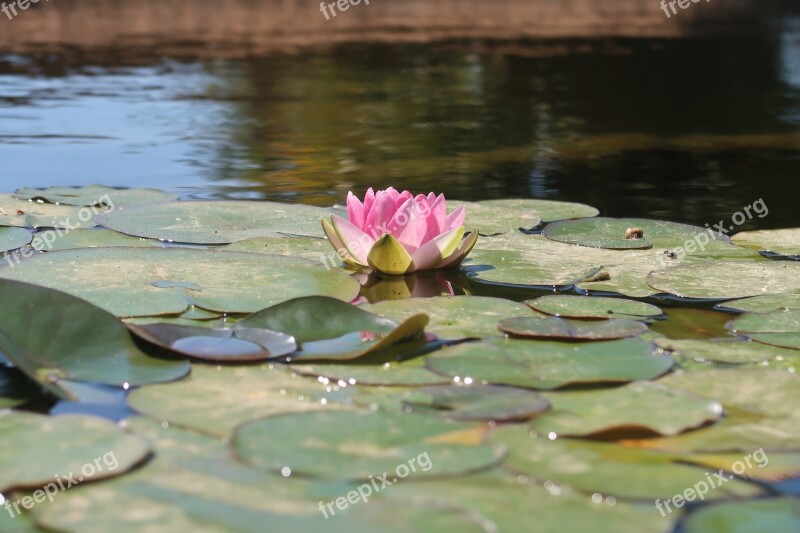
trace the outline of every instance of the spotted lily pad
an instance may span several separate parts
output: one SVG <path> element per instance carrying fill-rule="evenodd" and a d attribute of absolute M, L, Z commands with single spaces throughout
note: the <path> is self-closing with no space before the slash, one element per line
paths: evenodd
<path fill-rule="evenodd" d="M 791 355 L 792 350 L 773 347 L 755 342 L 736 340 L 728 338 L 708 340 L 698 339 L 679 339 L 659 338 L 654 341 L 656 345 L 666 350 L 670 350 L 674 356 L 693 359 L 701 363 L 709 361 L 733 364 L 762 363 L 768 361 L 779 360 Z"/>
<path fill-rule="evenodd" d="M 111 247 L 121 246 L 126 247 L 164 247 L 163 243 L 156 240 L 133 237 L 109 230 L 103 229 L 76 229 L 67 233 L 61 232 L 61 234 L 55 230 L 48 230 L 37 233 L 32 245 L 34 249 L 41 251 L 53 251 L 84 248 Z"/>
<path fill-rule="evenodd" d="M 0 279 L 0 290 L 3 296 L 0 306 L 0 350 L 24 373 L 48 387 L 55 394 L 67 396 L 57 385 L 59 379 L 81 380 L 120 386 L 125 384 L 134 385 L 171 381 L 188 375 L 190 367 L 186 362 L 154 358 L 145 353 L 136 345 L 122 322 L 110 314 L 76 297 L 42 287 Z"/>
<path fill-rule="evenodd" d="M 362 309 L 333 298 L 312 296 L 288 301 L 263 310 L 248 317 L 237 324 L 237 328 L 261 328 L 285 333 L 294 337 L 298 344 L 298 349 L 291 357 L 292 361 L 308 359 L 343 360 L 358 358 L 374 351 L 389 347 L 403 340 L 420 336 L 428 322 L 428 317 L 423 314 L 417 314 L 400 323 L 368 312 Z"/>
<path fill-rule="evenodd" d="M 645 450 L 630 449 L 608 443 L 557 438 L 518 426 L 505 426 L 494 430 L 490 433 L 488 443 L 507 445 L 509 452 L 504 466 L 539 480 L 568 485 L 585 492 L 626 498 L 651 500 L 669 498 L 707 479 L 704 469 L 676 463 L 673 456 Z M 707 492 L 706 499 L 727 498 L 733 496 L 754 496 L 761 492 L 758 486 L 737 480 L 726 480 L 725 484 Z M 651 508 L 657 516 L 657 511 Z"/>
<path fill-rule="evenodd" d="M 735 334 L 742 334 L 755 341 L 766 344 L 781 347 L 800 350 L 800 309 L 783 309 L 767 313 L 747 313 L 730 322 L 728 326 Z"/>
<path fill-rule="evenodd" d="M 583 383 L 622 382 L 651 379 L 667 372 L 675 361 L 669 356 L 655 353 L 654 345 L 640 339 L 629 339 L 575 344 L 551 341 L 535 341 L 495 338 L 491 338 L 478 342 L 467 343 L 444 349 L 427 357 L 426 364 L 433 371 L 447 376 L 464 378 L 468 377 L 475 382 L 508 385 L 539 389 L 555 389 L 566 385 Z"/>
<path fill-rule="evenodd" d="M 655 246 L 660 248 L 672 246 L 675 242 L 692 240 L 698 235 L 703 234 L 711 241 L 707 229 L 672 222 L 644 219 L 618 219 L 601 217 L 561 221 L 549 224 L 542 233 L 551 240 L 588 247 L 626 250 L 631 249 L 646 249 Z M 728 237 L 720 237 L 721 241 L 728 242 Z"/>
<path fill-rule="evenodd" d="M 339 412 L 333 411 L 298 415 L 278 415 L 251 422 L 237 428 L 232 445 L 237 456 L 251 465 L 278 472 L 287 467 L 294 473 L 325 479 L 342 480 L 366 480 L 389 472 L 389 482 L 396 482 L 395 471 L 399 464 L 414 458 L 427 457 L 425 464 L 417 465 L 416 471 L 408 474 L 414 479 L 455 475 L 491 467 L 503 459 L 503 446 L 490 447 L 478 443 L 481 427 L 422 415 L 381 412 Z M 292 446 L 285 446 L 286 438 L 293 442 Z"/>
<path fill-rule="evenodd" d="M 153 204 L 115 210 L 95 218 L 98 223 L 113 230 L 133 236 L 158 239 L 173 242 L 203 244 L 226 244 L 259 237 L 273 237 L 280 233 L 317 237 L 324 237 L 319 221 L 328 213 L 325 209 L 305 205 L 242 201 L 185 201 Z"/>
<path fill-rule="evenodd" d="M 0 227 L 0 252 L 4 252 L 20 248 L 31 242 L 33 235 L 28 231 L 22 228 L 8 227 Z"/>
<path fill-rule="evenodd" d="M 647 326 L 640 322 L 623 319 L 611 319 L 604 321 L 589 321 L 571 320 L 554 317 L 515 317 L 501 320 L 498 325 L 501 330 L 514 337 L 533 338 L 542 338 L 589 341 L 593 340 L 616 339 L 635 336 L 647 332 Z"/>
<path fill-rule="evenodd" d="M 767 294 L 792 293 L 800 292 L 800 263 L 786 261 L 724 261 L 687 263 L 669 269 L 652 272 L 648 277 L 649 286 L 662 292 L 671 293 L 681 297 L 713 299 L 732 299 Z"/>
<path fill-rule="evenodd" d="M 131 248 L 115 247 L 53 252 L 29 258 L 14 268 L 0 268 L 0 277 L 33 283 L 64 291 L 87 300 L 116 315 L 123 317 L 180 314 L 193 305 L 210 311 L 250 313 L 292 298 L 314 294 L 332 296 L 349 302 L 358 294 L 358 283 L 339 271 L 329 271 L 318 263 L 297 258 L 247 253 L 180 248 Z"/>
<path fill-rule="evenodd" d="M 555 392 L 546 394 L 552 405 L 552 411 L 534 420 L 533 427 L 540 434 L 554 434 L 560 436 L 587 436 L 612 431 L 644 431 L 667 435 L 674 435 L 716 420 L 721 416 L 723 409 L 719 403 L 655 383 L 647 382 L 634 382 L 618 388 L 594 391 L 566 392 Z"/>
<path fill-rule="evenodd" d="M 732 242 L 741 246 L 781 255 L 795 257 L 800 257 L 800 228 L 790 228 L 788 229 L 766 230 L 756 231 L 740 232 L 731 238 Z"/>
<path fill-rule="evenodd" d="M 684 524 L 684 530 L 688 533 L 704 533 L 712 531 L 716 533 L 783 533 L 800 530 L 800 499 L 788 497 L 771 498 L 748 501 L 727 502 L 701 508 L 689 516 Z"/>
<path fill-rule="evenodd" d="M 715 307 L 722 309 L 759 313 L 767 313 L 783 309 L 800 309 L 800 294 L 769 294 L 771 295 L 757 296 L 719 304 Z"/>
<path fill-rule="evenodd" d="M 50 483 L 54 484 L 64 476 L 74 475 L 72 482 L 97 480 L 123 474 L 146 457 L 150 449 L 143 439 L 127 435 L 113 423 L 102 419 L 81 415 L 50 417 L 28 412 L 0 412 L 0 437 L 4 445 L 0 450 L 0 491 L 11 489 L 38 488 Z M 70 483 L 64 478 L 64 484 Z"/>
<path fill-rule="evenodd" d="M 204 360 L 222 362 L 248 362 L 259 361 L 286 355 L 295 351 L 297 345 L 293 337 L 282 333 L 263 329 L 237 327 L 226 329 L 195 327 L 166 324 L 134 325 L 128 323 L 127 328 L 141 338 L 151 343 L 193 358 Z"/>
<path fill-rule="evenodd" d="M 24 200 L 40 200 L 54 204 L 61 204 L 77 206 L 96 206 L 100 203 L 107 206 L 119 206 L 173 201 L 178 197 L 166 192 L 154 189 L 119 189 L 100 185 L 94 184 L 81 187 L 64 187 L 58 186 L 45 189 L 23 188 L 16 191 L 14 197 Z M 103 199 L 107 195 L 109 200 Z"/>
<path fill-rule="evenodd" d="M 441 296 L 429 298 L 418 298 L 386 301 L 362 306 L 365 310 L 397 320 L 402 320 L 421 312 L 428 314 L 431 319 L 426 331 L 444 339 L 478 338 L 497 335 L 497 322 L 504 317 L 513 316 L 536 315 L 524 305 L 504 299 L 498 298 L 471 296 Z"/>
<path fill-rule="evenodd" d="M 586 319 L 594 318 L 599 319 L 619 318 L 626 319 L 640 319 L 658 316 L 663 314 L 662 310 L 656 306 L 638 301 L 607 297 L 590 297 L 566 295 L 548 295 L 524 302 L 537 311 L 558 317 Z"/>

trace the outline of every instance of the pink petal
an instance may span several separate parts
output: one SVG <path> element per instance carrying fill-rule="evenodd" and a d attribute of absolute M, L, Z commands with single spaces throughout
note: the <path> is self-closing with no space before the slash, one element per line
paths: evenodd
<path fill-rule="evenodd" d="M 337 215 L 331 215 L 331 221 L 340 240 L 358 263 L 365 266 L 368 266 L 367 257 L 375 241 L 367 234 L 347 220 Z"/>
<path fill-rule="evenodd" d="M 448 248 L 454 248 L 454 239 L 460 239 L 463 234 L 463 228 L 458 227 L 440 235 L 434 239 L 424 244 L 412 254 L 413 265 L 416 270 L 428 270 L 437 268 L 450 254 Z"/>
<path fill-rule="evenodd" d="M 376 196 L 374 203 L 370 211 L 366 216 L 363 231 L 369 234 L 375 240 L 385 233 L 390 232 L 388 223 L 396 213 L 397 207 L 391 196 L 384 191 L 379 191 Z"/>
<path fill-rule="evenodd" d="M 409 199 L 413 197 L 412 193 L 406 190 L 399 194 L 399 195 L 396 201 L 396 204 L 398 208 Z"/>
<path fill-rule="evenodd" d="M 371 186 L 367 191 L 364 198 L 364 222 L 366 218 L 374 203 L 375 198 L 375 194 Z M 362 227 L 363 229 L 363 224 Z"/>
<path fill-rule="evenodd" d="M 436 198 L 436 197 L 435 193 L 431 192 L 430 192 L 427 197 L 430 204 L 433 204 Z M 443 194 L 441 194 L 440 195 L 443 199 Z"/>
<path fill-rule="evenodd" d="M 443 195 L 441 195 L 430 204 L 429 213 L 427 219 L 428 232 L 423 242 L 426 242 L 434 238 L 448 229 L 454 229 L 445 227 L 446 213 L 446 205 Z"/>
<path fill-rule="evenodd" d="M 348 192 L 347 201 L 347 211 L 350 222 L 359 228 L 363 228 L 364 226 L 365 215 L 364 206 L 361 202 L 352 192 Z"/>
<path fill-rule="evenodd" d="M 461 205 L 455 211 L 449 214 L 445 219 L 444 226 L 443 230 L 450 230 L 462 226 L 464 222 L 465 216 L 465 206 Z"/>
<path fill-rule="evenodd" d="M 416 204 L 414 199 L 409 198 L 397 211 L 388 225 L 389 230 L 394 237 L 399 241 L 410 254 L 414 253 L 422 242 L 427 232 L 427 225 L 425 219 L 416 214 Z"/>

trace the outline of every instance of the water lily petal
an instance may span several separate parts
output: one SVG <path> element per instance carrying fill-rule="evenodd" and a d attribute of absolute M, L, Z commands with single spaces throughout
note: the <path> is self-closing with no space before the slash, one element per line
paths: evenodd
<path fill-rule="evenodd" d="M 371 186 L 367 191 L 365 195 L 363 204 L 364 206 L 364 222 L 366 222 L 367 215 L 368 215 L 374 203 L 375 198 L 375 194 L 373 189 Z M 361 228 L 363 231 L 364 225 L 362 224 Z"/>
<path fill-rule="evenodd" d="M 478 239 L 479 235 L 478 231 L 472 231 L 461 241 L 456 250 L 439 265 L 440 269 L 454 268 L 460 265 L 461 263 L 471 251 Z"/>
<path fill-rule="evenodd" d="M 396 204 L 398 208 L 407 200 L 413 197 L 412 193 L 410 191 L 406 190 L 399 194 Z"/>
<path fill-rule="evenodd" d="M 426 270 L 438 268 L 440 264 L 453 254 L 465 232 L 464 226 L 454 229 L 442 234 L 430 241 L 426 243 L 413 253 L 412 257 L 415 270 Z"/>
<path fill-rule="evenodd" d="M 326 219 L 321 219 L 323 230 L 332 246 L 336 251 L 341 259 L 346 263 L 352 265 L 358 265 L 358 263 L 346 248 L 333 227 Z"/>
<path fill-rule="evenodd" d="M 427 224 L 426 219 L 417 213 L 415 199 L 409 198 L 398 210 L 388 225 L 389 231 L 405 248 L 410 253 L 414 253 L 420 246 L 427 233 Z"/>
<path fill-rule="evenodd" d="M 390 234 L 386 234 L 379 238 L 370 251 L 368 257 L 368 263 L 370 267 L 380 272 L 391 275 L 403 275 L 410 271 L 413 265 L 411 257 L 401 243 Z"/>
<path fill-rule="evenodd" d="M 427 242 L 434 238 L 445 231 L 452 229 L 445 226 L 446 216 L 446 203 L 443 195 L 439 195 L 433 202 L 428 204 L 427 217 L 427 221 L 428 231 L 423 242 Z"/>
<path fill-rule="evenodd" d="M 389 233 L 387 222 L 391 220 L 398 209 L 391 195 L 385 191 L 379 191 L 376 196 L 370 212 L 366 216 L 364 225 L 362 229 L 374 239 L 378 238 L 385 233 Z"/>
<path fill-rule="evenodd" d="M 455 210 L 446 217 L 444 225 L 444 229 L 449 230 L 463 225 L 465 217 L 465 207 L 462 205 Z"/>
<path fill-rule="evenodd" d="M 350 253 L 356 262 L 364 266 L 368 266 L 367 257 L 373 245 L 374 241 L 369 235 L 363 232 L 357 227 L 345 219 L 336 215 L 331 215 L 331 222 L 339 240 Z"/>
<path fill-rule="evenodd" d="M 364 226 L 365 215 L 364 206 L 361 202 L 352 192 L 348 192 L 347 199 L 347 211 L 350 222 L 359 228 L 363 228 Z"/>

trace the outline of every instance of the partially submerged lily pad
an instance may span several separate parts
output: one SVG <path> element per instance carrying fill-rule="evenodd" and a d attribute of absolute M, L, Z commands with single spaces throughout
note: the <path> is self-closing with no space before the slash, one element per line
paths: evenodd
<path fill-rule="evenodd" d="M 14 197 L 23 200 L 39 200 L 55 204 L 60 204 L 76 206 L 120 206 L 138 204 L 144 204 L 171 201 L 177 199 L 177 195 L 154 189 L 121 189 L 109 187 L 102 185 L 93 184 L 81 187 L 70 187 L 56 186 L 45 189 L 23 188 L 16 191 Z M 103 197 L 108 196 L 108 201 Z"/>
<path fill-rule="evenodd" d="M 319 221 L 329 212 L 323 208 L 297 204 L 286 204 L 269 202 L 233 201 L 181 201 L 146 205 L 116 210 L 95 218 L 98 223 L 113 230 L 133 236 L 157 239 L 181 243 L 210 244 L 226 244 L 259 237 L 272 237 L 280 233 L 317 237 L 324 237 Z"/>
<path fill-rule="evenodd" d="M 29 258 L 14 268 L 0 268 L 0 278 L 29 282 L 64 291 L 89 301 L 118 316 L 124 317 L 180 314 L 193 305 L 210 311 L 250 313 L 292 298 L 314 294 L 335 297 L 349 302 L 358 294 L 359 283 L 338 271 L 329 271 L 318 263 L 291 257 L 182 248 L 133 248 L 115 247 L 53 252 Z"/>
<path fill-rule="evenodd" d="M 790 257 L 800 257 L 800 228 L 788 228 L 782 229 L 740 232 L 732 237 L 731 241 L 737 245 L 762 251 Z"/>
<path fill-rule="evenodd" d="M 623 319 L 611 319 L 604 321 L 587 321 L 563 319 L 555 317 L 515 317 L 501 320 L 498 325 L 500 330 L 515 337 L 590 341 L 594 340 L 617 339 L 636 336 L 647 331 L 647 326 L 640 322 Z"/>
<path fill-rule="evenodd" d="M 289 467 L 293 473 L 331 480 L 365 480 L 390 472 L 389 482 L 395 482 L 391 477 L 400 462 L 416 458 L 420 461 L 413 473 L 407 473 L 414 479 L 461 474 L 491 467 L 503 459 L 503 448 L 481 445 L 475 436 L 482 434 L 482 429 L 478 426 L 421 415 L 366 411 L 368 412 L 328 412 L 286 416 L 273 416 L 239 426 L 235 433 L 232 446 L 237 456 L 251 465 L 277 472 Z M 285 447 L 285 439 L 289 439 L 295 444 Z"/>
<path fill-rule="evenodd" d="M 618 318 L 627 319 L 643 319 L 662 315 L 663 311 L 658 307 L 647 303 L 618 298 L 604 297 L 590 297 L 559 294 L 555 295 L 548 295 L 524 302 L 537 311 L 558 317 L 567 318 L 578 318 L 587 319 L 591 318 L 602 319 Z"/>
<path fill-rule="evenodd" d="M 646 382 L 634 382 L 615 389 L 571 392 L 553 392 L 545 394 L 552 404 L 552 411 L 537 418 L 532 422 L 533 428 L 541 435 L 553 434 L 560 436 L 587 436 L 612 431 L 643 431 L 666 435 L 674 435 L 720 418 L 724 409 L 719 403 L 656 383 Z"/>
<path fill-rule="evenodd" d="M 570 384 L 616 382 L 652 379 L 665 373 L 671 368 L 674 362 L 670 356 L 657 354 L 653 345 L 640 339 L 626 339 L 575 344 L 552 341 L 534 341 L 494 338 L 462 344 L 439 351 L 426 358 L 426 366 L 435 372 L 463 380 L 467 378 L 475 382 L 509 385 L 537 389 L 556 389 Z"/>

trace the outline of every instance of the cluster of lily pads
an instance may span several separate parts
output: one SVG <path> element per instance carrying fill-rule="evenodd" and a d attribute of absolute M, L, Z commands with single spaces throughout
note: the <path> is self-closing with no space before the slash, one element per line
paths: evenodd
<path fill-rule="evenodd" d="M 705 229 L 670 222 L 603 218 L 590 206 L 539 200 L 464 201 L 467 228 L 481 234 L 459 271 L 392 277 L 332 264 L 320 221 L 343 210 L 265 202 L 182 201 L 163 191 L 93 187 L 26 190 L 0 197 L 0 251 L 6 252 L 0 275 L 0 377 L 0 494 L 13 503 L 108 451 L 115 452 L 120 467 L 13 517 L 0 505 L 0 531 L 362 531 L 662 531 L 709 532 L 798 530 L 799 502 L 782 487 L 800 474 L 800 262 L 800 229 L 744 233 L 713 241 L 704 249 L 675 261 L 670 252 Z M 658 333 L 672 307 L 697 304 L 728 314 L 727 335 L 674 338 Z M 433 465 L 326 519 L 319 508 L 425 452 Z M 663 517 L 653 503 L 682 493 L 720 469 L 732 478 L 699 501 Z M 761 448 L 770 464 L 734 476 L 730 466 Z M 105 211 L 67 232 L 61 223 L 88 205 Z M 107 193 L 114 204 L 95 205 Z"/>

